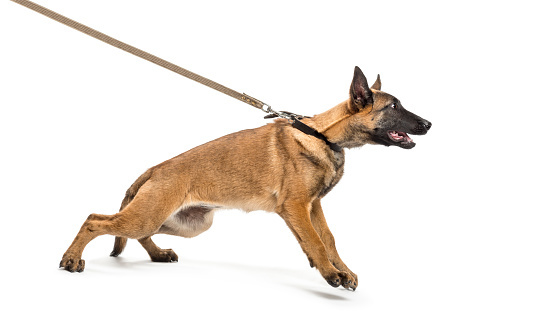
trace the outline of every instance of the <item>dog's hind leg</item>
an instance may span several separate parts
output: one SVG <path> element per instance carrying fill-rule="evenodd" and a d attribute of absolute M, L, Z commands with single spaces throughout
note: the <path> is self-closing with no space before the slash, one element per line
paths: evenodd
<path fill-rule="evenodd" d="M 151 177 L 153 172 L 153 167 L 138 177 L 138 178 L 129 188 L 126 192 L 125 196 L 121 204 L 120 211 L 122 211 L 134 198 L 137 194 L 139 190 Z M 127 238 L 123 237 L 115 237 L 114 247 L 110 255 L 111 256 L 116 257 L 122 253 L 127 243 Z"/>
<path fill-rule="evenodd" d="M 356 289 L 358 281 L 357 275 L 352 272 L 342 260 L 339 255 L 336 248 L 335 244 L 335 240 L 326 222 L 319 199 L 313 202 L 310 216 L 313 226 L 317 232 L 325 246 L 328 257 L 333 266 L 337 268 L 338 270 L 348 272 L 351 276 L 354 281 L 351 285 L 342 285 L 346 288 Z"/>
<path fill-rule="evenodd" d="M 82 252 L 86 245 L 92 240 L 98 236 L 104 234 L 106 230 L 103 224 L 111 221 L 115 215 L 108 216 L 108 215 L 91 214 L 84 223 L 76 237 L 68 249 L 63 256 L 59 266 L 71 272 L 82 272 L 85 267 L 85 261 L 81 259 Z"/>
<path fill-rule="evenodd" d="M 178 257 L 174 251 L 170 249 L 161 249 L 152 241 L 151 236 L 149 236 L 138 240 L 148 253 L 150 257 L 153 262 L 178 262 Z"/>
<path fill-rule="evenodd" d="M 111 253 L 110 252 L 110 256 L 115 257 L 119 256 L 123 251 L 126 246 L 127 242 L 127 238 L 123 237 L 117 237 L 119 236 L 115 237 L 114 247 Z"/>
<path fill-rule="evenodd" d="M 88 243 L 98 236 L 105 234 L 113 235 L 124 238 L 143 239 L 151 236 L 159 230 L 162 224 L 181 202 L 183 198 L 176 195 L 172 195 L 167 188 L 161 188 L 165 190 L 154 190 L 153 185 L 148 183 L 148 188 L 139 193 L 130 204 L 119 213 L 112 215 L 101 215 L 93 214 L 89 216 L 82 226 L 79 232 L 70 246 L 63 256 L 59 266 L 71 272 L 82 272 L 85 266 L 85 262 L 81 258 L 84 249 Z M 150 245 L 148 241 L 144 241 L 144 245 Z"/>

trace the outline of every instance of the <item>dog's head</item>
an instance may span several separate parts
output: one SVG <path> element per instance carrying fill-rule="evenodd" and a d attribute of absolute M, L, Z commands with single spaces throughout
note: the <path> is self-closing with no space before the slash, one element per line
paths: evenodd
<path fill-rule="evenodd" d="M 408 134 L 417 135 L 425 135 L 431 126 L 430 122 L 412 113 L 405 109 L 397 98 L 391 95 L 381 91 L 381 81 L 379 76 L 371 88 L 368 85 L 366 78 L 360 68 L 355 67 L 354 75 L 350 89 L 350 100 L 347 101 L 347 108 L 350 115 L 345 121 L 345 125 L 346 132 L 344 142 L 344 147 L 355 147 L 366 143 L 379 144 L 387 146 L 394 145 L 406 149 L 414 148 L 415 144 Z"/>

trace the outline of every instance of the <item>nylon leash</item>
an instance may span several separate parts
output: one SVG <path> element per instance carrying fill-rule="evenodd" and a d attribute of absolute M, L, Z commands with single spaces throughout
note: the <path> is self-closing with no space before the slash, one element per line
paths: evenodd
<path fill-rule="evenodd" d="M 225 94 L 264 111 L 268 110 L 269 106 L 257 99 L 233 90 L 213 81 L 151 54 L 125 43 L 89 27 L 73 20 L 28 0 L 10 0 L 63 24 L 113 46 L 172 71 Z"/>
<path fill-rule="evenodd" d="M 267 104 L 259 100 L 244 93 L 240 93 L 211 80 L 142 50 L 116 39 L 46 8 L 33 2 L 26 0 L 10 0 L 34 11 L 92 37 L 113 46 L 167 69 L 206 86 L 250 105 L 267 113 L 269 118 L 278 117 L 287 119 L 292 123 L 293 127 L 307 134 L 318 138 L 324 140 L 331 149 L 337 152 L 341 152 L 341 147 L 334 143 L 329 142 L 324 135 L 298 120 L 304 117 L 288 112 L 274 110 Z"/>

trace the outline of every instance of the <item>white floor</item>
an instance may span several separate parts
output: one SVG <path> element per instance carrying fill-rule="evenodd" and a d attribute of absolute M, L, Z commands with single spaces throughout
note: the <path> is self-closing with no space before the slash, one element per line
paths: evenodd
<path fill-rule="evenodd" d="M 535 251 L 539 243 L 526 240 L 530 233 L 515 232 L 514 236 L 503 238 L 498 234 L 468 226 L 461 226 L 456 230 L 418 227 L 414 215 L 398 220 L 385 219 L 381 216 L 368 216 L 365 225 L 354 224 L 344 232 L 333 222 L 342 221 L 341 217 L 331 216 L 331 226 L 336 232 L 338 247 L 348 265 L 358 274 L 360 287 L 354 292 L 331 288 L 308 263 L 292 235 L 277 216 L 260 212 L 247 215 L 237 211 L 223 211 L 217 215 L 214 227 L 199 237 L 188 239 L 165 236 L 156 236 L 156 243 L 165 248 L 173 248 L 180 257 L 179 263 L 152 263 L 136 241 L 130 240 L 125 252 L 118 258 L 108 257 L 114 239 L 108 236 L 100 237 L 90 243 L 85 252 L 86 270 L 82 273 L 71 273 L 55 268 L 64 250 L 77 230 L 76 224 L 49 232 L 45 230 L 55 218 L 38 218 L 44 221 L 27 227 L 37 231 L 40 238 L 36 239 L 23 235 L 8 250 L 2 282 L 10 288 L 2 309 L 13 309 L 21 313 L 53 313 L 65 309 L 82 316 L 153 313 L 214 315 L 228 312 L 241 316 L 289 314 L 293 313 L 352 314 L 371 316 L 538 316 L 541 312 L 541 254 Z M 475 219 L 477 226 L 485 224 Z"/>

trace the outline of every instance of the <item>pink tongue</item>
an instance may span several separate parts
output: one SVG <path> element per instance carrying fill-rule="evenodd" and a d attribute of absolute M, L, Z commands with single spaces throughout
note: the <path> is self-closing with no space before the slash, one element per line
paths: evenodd
<path fill-rule="evenodd" d="M 404 138 L 404 137 L 396 132 L 392 132 L 391 135 L 394 139 L 400 140 Z"/>
<path fill-rule="evenodd" d="M 391 137 L 395 139 L 396 140 L 404 140 L 405 138 L 405 142 L 412 142 L 413 140 L 405 133 L 400 132 L 396 131 L 392 131 L 394 132 L 391 132 Z"/>

